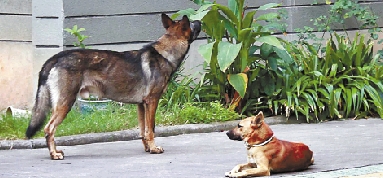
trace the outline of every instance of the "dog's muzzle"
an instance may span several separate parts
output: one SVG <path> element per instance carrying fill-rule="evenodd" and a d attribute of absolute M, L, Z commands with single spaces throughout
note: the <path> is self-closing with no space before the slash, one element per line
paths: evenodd
<path fill-rule="evenodd" d="M 201 30 L 201 21 L 195 20 L 197 21 L 194 21 L 190 23 L 190 27 L 192 32 L 189 40 L 190 43 L 194 41 L 198 36 Z"/>
<path fill-rule="evenodd" d="M 226 134 L 229 138 L 231 140 L 233 140 L 242 141 L 243 139 L 241 135 L 237 135 L 233 130 L 229 130 Z"/>

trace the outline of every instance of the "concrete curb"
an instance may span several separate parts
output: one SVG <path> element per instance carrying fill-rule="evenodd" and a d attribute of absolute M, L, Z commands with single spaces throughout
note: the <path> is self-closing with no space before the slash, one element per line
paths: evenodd
<path fill-rule="evenodd" d="M 125 141 L 139 139 L 139 129 L 130 129 L 132 130 L 116 131 L 117 132 L 99 133 L 82 134 L 78 135 L 58 137 L 55 139 L 57 146 L 70 146 L 88 144 L 102 142 Z M 236 127 L 239 121 L 228 121 L 228 122 L 208 124 L 190 124 L 171 126 L 156 127 L 156 137 L 163 137 L 174 136 L 182 134 L 198 133 L 221 132 Z M 0 141 L 0 150 L 17 149 L 30 149 L 43 148 L 47 147 L 46 142 L 44 138 L 37 138 L 39 139 L 23 140 L 4 140 Z M 307 121 L 303 119 L 295 119 L 291 118 L 288 120 L 283 116 L 274 116 L 265 118 L 266 122 L 270 125 L 281 124 L 292 124 L 307 123 Z"/>

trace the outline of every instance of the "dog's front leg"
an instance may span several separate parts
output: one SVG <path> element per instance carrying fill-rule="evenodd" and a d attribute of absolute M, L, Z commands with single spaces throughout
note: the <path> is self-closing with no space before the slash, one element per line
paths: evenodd
<path fill-rule="evenodd" d="M 141 104 L 137 104 L 138 123 L 139 125 L 140 130 L 140 134 L 139 136 L 142 140 L 142 142 L 144 146 L 144 150 L 147 152 L 151 151 L 150 150 L 147 142 L 145 138 L 145 127 L 146 129 L 145 122 L 145 107 L 143 103 L 139 103 Z"/>
<path fill-rule="evenodd" d="M 247 169 L 242 171 L 241 173 L 242 173 L 247 176 L 252 176 L 256 177 L 261 176 L 270 176 L 270 170 L 266 167 L 256 167 L 258 168 Z"/>
<path fill-rule="evenodd" d="M 259 158 L 255 168 L 254 166 L 251 168 L 241 170 L 240 174 L 241 173 L 242 173 L 241 175 L 251 176 L 255 177 L 262 176 L 270 176 L 270 172 L 269 161 L 267 158 L 263 157 Z M 249 165 L 255 164 L 253 163 L 249 163 Z"/>
<path fill-rule="evenodd" d="M 230 171 L 225 173 L 225 176 L 228 177 L 233 177 L 235 175 L 239 175 L 242 170 L 252 168 L 253 164 L 247 163 L 243 164 L 240 164 L 236 166 Z"/>
<path fill-rule="evenodd" d="M 158 104 L 159 98 L 157 98 L 149 97 L 149 98 L 145 100 L 145 105 L 144 103 L 145 109 L 145 138 L 144 138 L 146 142 L 149 147 L 149 152 L 153 154 L 159 154 L 164 152 L 163 148 L 155 145 L 154 137 L 155 121 L 155 115 Z"/>

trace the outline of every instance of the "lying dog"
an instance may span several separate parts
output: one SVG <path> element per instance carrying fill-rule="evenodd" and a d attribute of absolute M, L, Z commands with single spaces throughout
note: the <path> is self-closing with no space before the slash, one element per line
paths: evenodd
<path fill-rule="evenodd" d="M 247 157 L 248 163 L 235 166 L 230 172 L 225 173 L 225 177 L 235 177 L 258 176 L 270 176 L 270 173 L 297 171 L 306 169 L 314 163 L 313 153 L 308 146 L 302 143 L 297 143 L 280 140 L 273 136 L 273 132 L 264 121 L 264 116 L 261 111 L 258 115 L 244 119 L 238 125 L 238 127 L 227 132 L 227 136 L 232 140 L 244 141 L 247 148 Z"/>

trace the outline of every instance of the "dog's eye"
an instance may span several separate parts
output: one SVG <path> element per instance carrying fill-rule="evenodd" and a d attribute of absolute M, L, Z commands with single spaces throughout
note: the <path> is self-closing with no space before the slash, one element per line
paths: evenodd
<path fill-rule="evenodd" d="M 239 123 L 237 127 L 240 128 L 244 126 L 241 125 Z"/>

